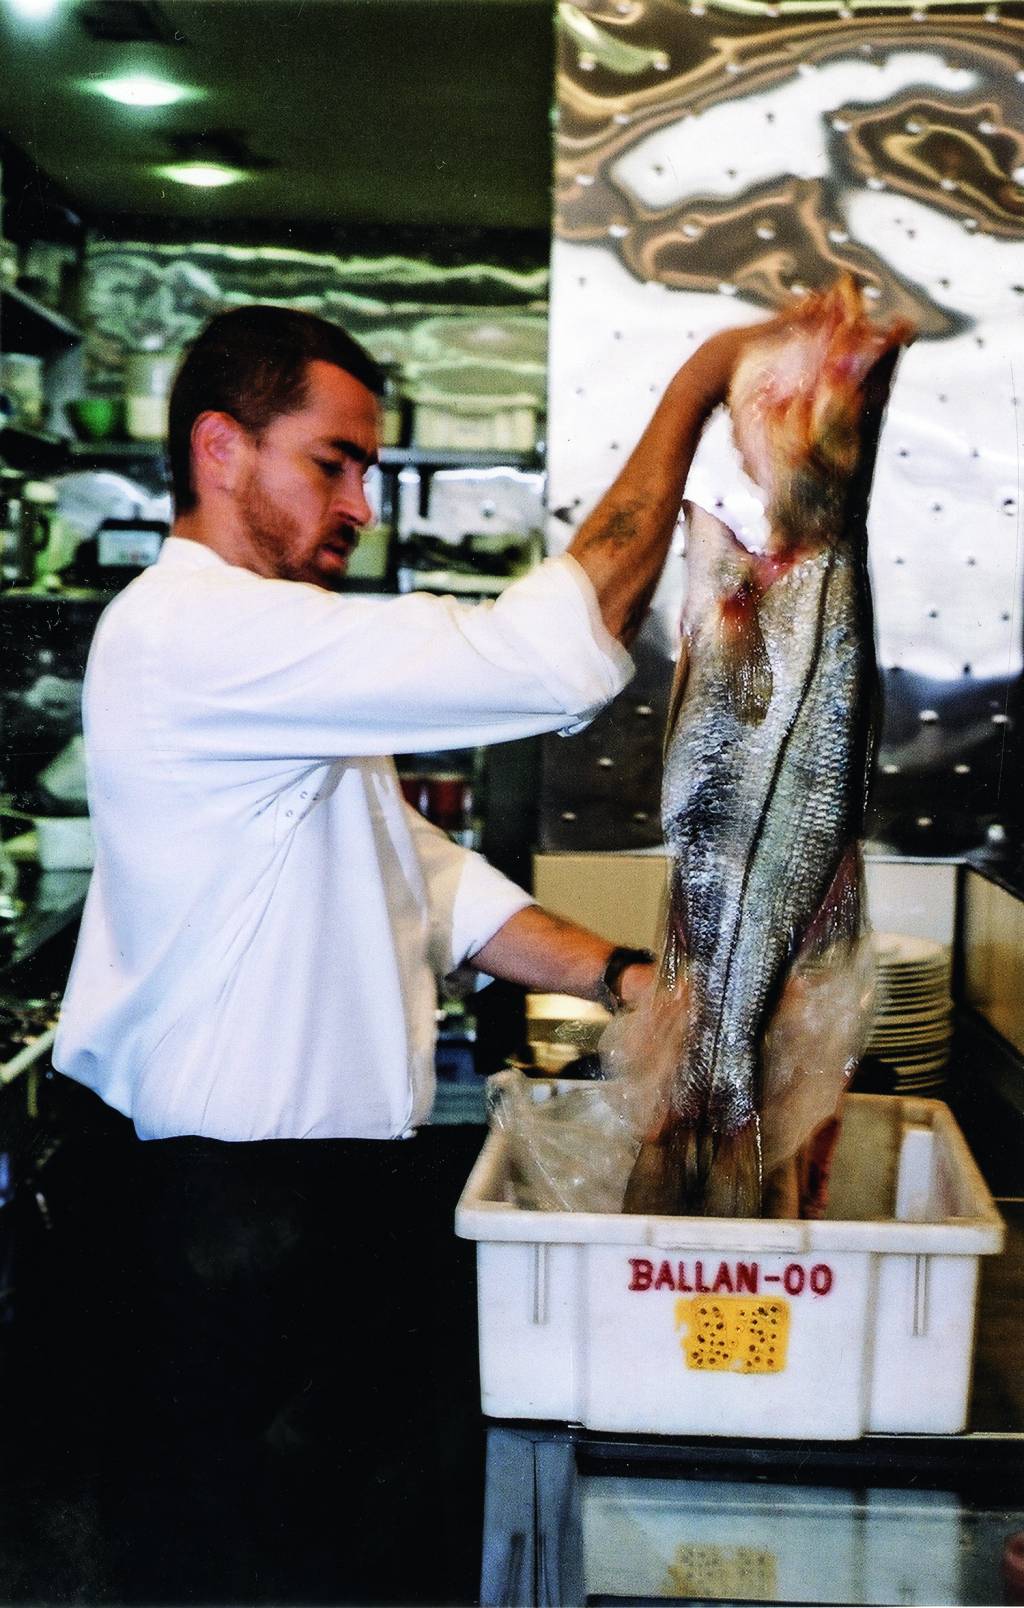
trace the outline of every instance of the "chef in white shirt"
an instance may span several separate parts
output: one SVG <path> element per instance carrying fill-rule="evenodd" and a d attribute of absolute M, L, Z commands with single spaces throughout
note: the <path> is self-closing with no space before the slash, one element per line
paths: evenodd
<path fill-rule="evenodd" d="M 170 399 L 169 448 L 176 518 L 157 563 L 130 584 L 104 612 L 92 646 L 84 690 L 84 730 L 96 862 L 56 1041 L 55 1066 L 130 1118 L 168 1186 L 161 1255 L 171 1265 L 168 1235 L 192 1236 L 275 1199 L 274 1168 L 319 1167 L 334 1188 L 414 1145 L 382 1145 L 412 1134 L 432 1108 L 436 980 L 464 966 L 534 988 L 629 1002 L 649 981 L 649 961 L 549 914 L 475 854 L 455 845 L 405 804 L 390 754 L 477 745 L 581 727 L 625 686 L 633 669 L 625 646 L 636 632 L 666 556 L 691 458 L 705 417 L 724 394 L 745 334 L 727 331 L 704 344 L 672 381 L 626 466 L 560 558 L 550 558 L 491 603 L 471 605 L 421 593 L 381 600 L 338 591 L 361 528 L 371 519 L 363 479 L 376 457 L 379 371 L 365 352 L 337 327 L 298 311 L 252 305 L 216 317 L 189 350 Z M 188 1226 L 182 1168 L 222 1181 L 192 1188 L 200 1225 Z M 259 1277 L 274 1276 L 264 1238 Z"/>

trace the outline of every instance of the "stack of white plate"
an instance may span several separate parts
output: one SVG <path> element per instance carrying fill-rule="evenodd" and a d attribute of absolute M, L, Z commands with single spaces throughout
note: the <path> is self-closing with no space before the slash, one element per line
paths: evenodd
<path fill-rule="evenodd" d="M 934 1093 L 943 1086 L 952 1033 L 952 1002 L 950 994 L 950 950 L 936 941 L 897 934 L 877 933 L 873 936 L 876 956 L 876 991 L 874 1017 L 867 1051 L 894 1070 L 897 1093 Z"/>

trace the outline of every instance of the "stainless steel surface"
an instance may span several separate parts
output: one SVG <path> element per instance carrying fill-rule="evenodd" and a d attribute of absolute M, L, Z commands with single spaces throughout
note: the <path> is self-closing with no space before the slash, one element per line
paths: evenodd
<path fill-rule="evenodd" d="M 667 378 L 706 333 L 781 305 L 851 267 L 882 315 L 899 311 L 916 320 L 921 336 L 900 364 L 880 446 L 870 524 L 872 570 L 886 713 L 875 791 L 875 834 L 917 853 L 956 851 L 1020 829 L 1018 738 L 1021 663 L 1020 395 L 1024 379 L 1024 7 L 953 7 L 941 15 L 902 4 L 874 14 L 849 5 L 719 4 L 711 0 L 596 0 L 561 7 L 556 238 L 552 274 L 549 547 L 559 550 L 627 455 Z M 574 743 L 547 743 L 542 820 L 546 848 L 633 847 L 658 841 L 658 749 L 683 585 L 680 537 L 639 646 L 640 673 L 617 706 Z M 687 490 L 756 542 L 760 512 L 720 416 L 703 441 Z"/>

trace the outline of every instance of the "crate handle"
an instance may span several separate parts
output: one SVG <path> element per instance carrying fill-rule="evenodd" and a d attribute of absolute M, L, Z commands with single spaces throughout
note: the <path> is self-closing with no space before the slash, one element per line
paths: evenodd
<path fill-rule="evenodd" d="M 535 1325 L 545 1325 L 548 1321 L 548 1257 L 549 1245 L 545 1243 L 536 1243 L 533 1247 L 533 1270 L 531 1323 Z"/>
<path fill-rule="evenodd" d="M 930 1260 L 930 1256 L 918 1254 L 914 1259 L 913 1292 L 913 1303 L 911 1332 L 913 1337 L 922 1337 L 927 1334 Z"/>

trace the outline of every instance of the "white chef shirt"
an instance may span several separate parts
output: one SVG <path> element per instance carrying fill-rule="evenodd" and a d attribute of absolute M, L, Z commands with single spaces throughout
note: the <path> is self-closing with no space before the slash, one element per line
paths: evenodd
<path fill-rule="evenodd" d="M 288 1137 L 395 1137 L 427 1118 L 433 1100 L 435 981 L 467 960 L 531 899 L 480 858 L 454 844 L 405 804 L 390 754 L 484 744 L 582 725 L 628 681 L 632 661 L 603 626 L 590 580 L 570 556 L 548 560 L 489 604 L 469 605 L 420 593 L 385 599 L 336 594 L 229 565 L 203 544 L 171 537 L 157 563 L 130 584 L 103 614 L 91 649 L 82 703 L 96 863 L 55 1044 L 54 1065 L 132 1118 L 143 1138 L 192 1134 L 230 1140 Z"/>

